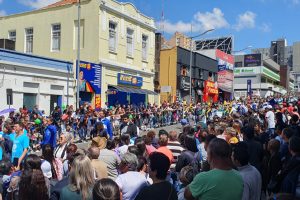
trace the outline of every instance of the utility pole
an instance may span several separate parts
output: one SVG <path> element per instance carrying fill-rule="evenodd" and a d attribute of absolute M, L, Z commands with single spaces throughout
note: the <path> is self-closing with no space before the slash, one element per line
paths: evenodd
<path fill-rule="evenodd" d="M 77 85 L 76 98 L 76 107 L 78 110 L 79 106 L 79 80 L 80 64 L 80 15 L 81 7 L 80 2 L 81 4 L 80 0 L 78 0 L 78 20 L 77 27 L 78 25 L 77 30 L 77 61 L 76 70 L 77 82 L 76 87 Z"/>

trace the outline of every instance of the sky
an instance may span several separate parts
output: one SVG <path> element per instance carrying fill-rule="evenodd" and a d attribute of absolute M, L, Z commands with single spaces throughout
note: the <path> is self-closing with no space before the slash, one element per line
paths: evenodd
<path fill-rule="evenodd" d="M 294 42 L 300 41 L 300 0 L 126 0 L 126 2 L 131 2 L 144 14 L 153 18 L 156 22 L 158 31 L 163 32 L 165 37 L 168 38 L 176 31 L 182 32 L 189 36 L 197 35 L 209 29 L 216 29 L 198 39 L 212 38 L 231 35 L 234 36 L 234 51 L 238 51 L 250 46 L 253 48 L 269 47 L 271 41 L 281 38 L 286 38 L 289 46 Z M 58 0 L 0 0 L 0 15 L 6 15 L 28 11 L 39 8 L 57 1 Z M 191 34 L 191 24 L 193 31 Z M 250 48 L 244 52 L 249 52 Z M 162 12 L 164 17 L 162 19 Z"/>

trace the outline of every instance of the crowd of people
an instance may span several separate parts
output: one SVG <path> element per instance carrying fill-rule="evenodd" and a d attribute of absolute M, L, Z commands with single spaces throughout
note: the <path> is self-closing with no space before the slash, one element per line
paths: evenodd
<path fill-rule="evenodd" d="M 62 109 L 58 107 L 48 117 L 37 106 L 30 111 L 24 107 L 14 112 L 9 113 L 8 117 L 0 116 L 0 191 L 2 199 L 39 200 L 55 199 L 112 200 L 154 200 L 180 200 L 199 199 L 203 200 L 222 199 L 226 200 L 295 199 L 300 198 L 300 127 L 299 123 L 300 99 L 293 97 L 279 97 L 255 98 L 224 102 L 188 104 L 184 103 L 165 103 L 161 105 L 119 106 L 112 107 L 107 105 L 100 110 L 95 110 L 86 104 L 75 110 L 72 105 Z M 180 123 L 181 127 L 167 132 L 163 127 Z M 80 148 L 80 143 L 88 141 L 87 148 Z M 160 129 L 157 134 L 155 127 Z"/>

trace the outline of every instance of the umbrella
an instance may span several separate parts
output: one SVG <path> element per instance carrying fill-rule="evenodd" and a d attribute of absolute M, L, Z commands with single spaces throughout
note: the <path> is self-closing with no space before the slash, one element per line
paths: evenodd
<path fill-rule="evenodd" d="M 13 112 L 17 109 L 11 108 L 6 108 L 8 109 L 3 109 L 5 110 L 0 111 L 0 115 L 3 115 L 7 113 Z"/>

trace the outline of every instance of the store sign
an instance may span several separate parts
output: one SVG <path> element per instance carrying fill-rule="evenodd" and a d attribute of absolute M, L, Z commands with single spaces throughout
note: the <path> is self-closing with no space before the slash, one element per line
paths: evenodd
<path fill-rule="evenodd" d="M 219 81 L 220 80 L 231 80 L 232 82 L 233 78 L 233 73 L 230 71 L 222 71 L 218 72 L 218 83 Z"/>
<path fill-rule="evenodd" d="M 101 95 L 100 94 L 96 94 L 95 99 L 95 107 L 96 109 L 100 109 L 101 107 Z"/>
<path fill-rule="evenodd" d="M 249 55 L 244 55 L 244 66 L 246 67 L 257 66 L 261 66 L 261 54 L 247 54 Z"/>
<path fill-rule="evenodd" d="M 222 51 L 217 49 L 216 52 L 216 57 L 218 64 L 218 71 L 229 70 L 233 70 L 234 66 L 234 57 L 232 55 L 226 54 L 226 53 Z"/>
<path fill-rule="evenodd" d="M 210 81 L 205 81 L 205 89 L 206 93 L 211 94 L 218 94 L 218 87 L 217 83 Z"/>
<path fill-rule="evenodd" d="M 234 73 L 236 75 L 246 74 L 250 74 L 259 73 L 260 67 L 245 67 L 241 68 L 235 68 Z"/>
<path fill-rule="evenodd" d="M 102 70 L 102 66 L 97 64 L 83 61 L 80 61 L 79 80 L 79 91 L 95 93 L 96 94 L 101 94 L 101 88 Z"/>
<path fill-rule="evenodd" d="M 143 83 L 143 79 L 142 77 L 130 75 L 126 74 L 118 73 L 118 85 L 126 85 L 138 87 L 142 87 Z"/>

